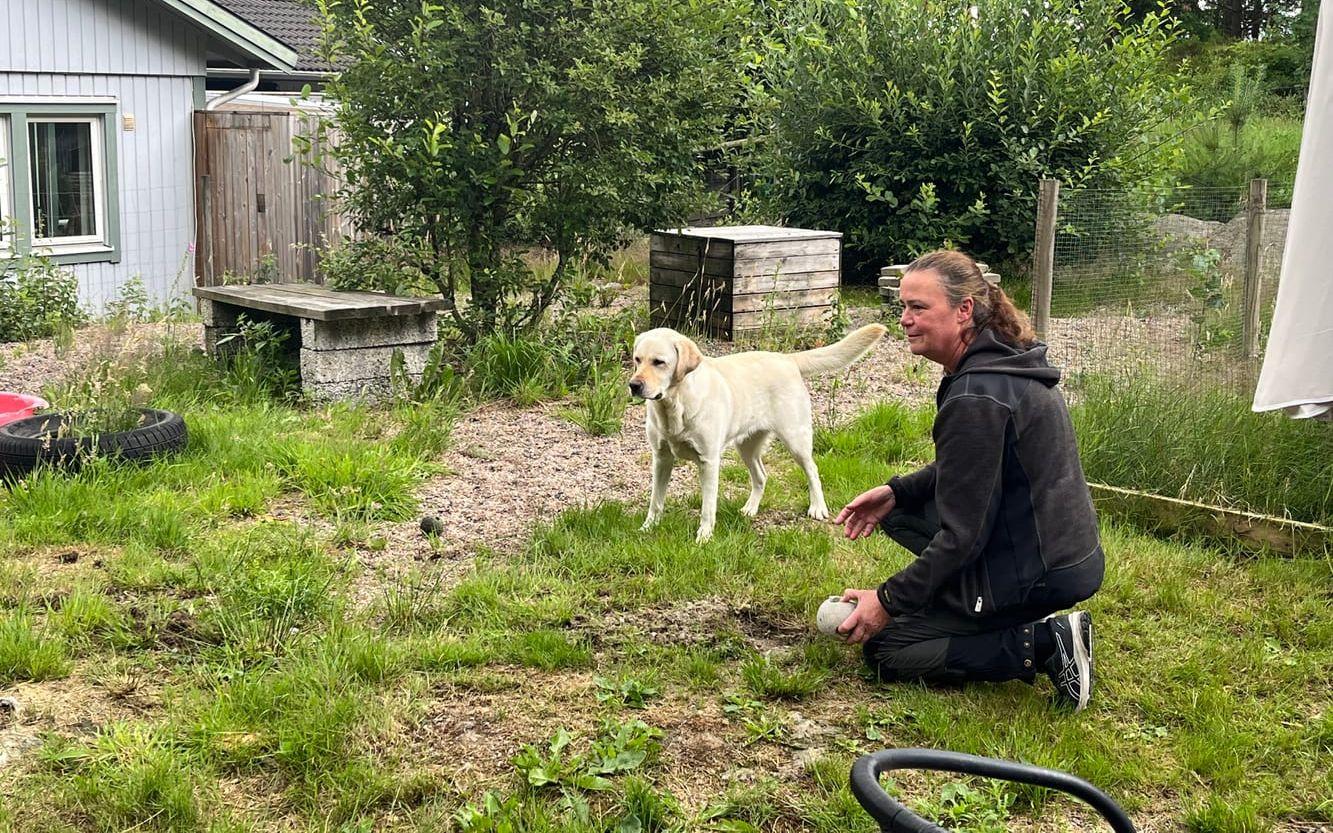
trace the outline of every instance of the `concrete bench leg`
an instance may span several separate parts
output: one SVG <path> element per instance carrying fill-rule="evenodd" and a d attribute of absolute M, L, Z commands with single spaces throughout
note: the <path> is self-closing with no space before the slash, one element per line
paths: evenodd
<path fill-rule="evenodd" d="M 242 308 L 209 299 L 200 299 L 200 309 L 204 327 L 204 346 L 208 355 L 217 357 L 218 353 L 218 342 L 222 337 L 237 332 L 238 317 L 246 311 Z"/>
<path fill-rule="evenodd" d="M 300 370 L 304 392 L 312 398 L 321 400 L 357 398 L 382 399 L 392 394 L 391 364 L 394 351 L 402 351 L 406 373 L 416 382 L 420 379 L 436 339 L 437 313 L 429 313 L 369 319 L 325 321 L 302 319 L 301 324 Z"/>

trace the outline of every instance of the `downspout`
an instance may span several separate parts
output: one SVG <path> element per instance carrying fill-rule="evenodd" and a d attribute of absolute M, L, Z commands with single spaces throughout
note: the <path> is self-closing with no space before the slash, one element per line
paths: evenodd
<path fill-rule="evenodd" d="M 250 70 L 250 78 L 246 83 L 211 100 L 205 106 L 205 111 L 211 111 L 217 109 L 231 101 L 255 90 L 259 83 L 261 70 L 256 68 Z"/>

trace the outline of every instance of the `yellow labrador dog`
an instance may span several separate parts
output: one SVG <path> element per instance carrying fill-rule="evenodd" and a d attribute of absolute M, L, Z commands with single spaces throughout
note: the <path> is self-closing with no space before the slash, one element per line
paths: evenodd
<path fill-rule="evenodd" d="M 701 522 L 695 540 L 708 541 L 714 529 L 721 457 L 727 445 L 734 444 L 750 473 L 751 492 L 741 512 L 752 517 L 758 513 L 767 478 L 761 455 L 774 435 L 783 442 L 804 471 L 809 485 L 809 517 L 824 520 L 829 516 L 812 452 L 813 433 L 811 400 L 804 379 L 845 369 L 867 353 L 887 331 L 882 325 L 872 324 L 860 328 L 833 345 L 797 353 L 746 352 L 715 358 L 703 357 L 694 341 L 667 327 L 644 332 L 636 338 L 633 350 L 634 373 L 628 385 L 632 395 L 647 400 L 646 430 L 653 457 L 653 484 L 644 530 L 654 527 L 662 515 L 669 478 L 676 459 L 692 460 L 698 465 L 702 494 Z"/>

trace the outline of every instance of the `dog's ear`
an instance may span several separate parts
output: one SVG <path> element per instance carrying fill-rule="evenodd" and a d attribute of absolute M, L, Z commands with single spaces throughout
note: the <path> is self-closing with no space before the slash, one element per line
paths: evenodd
<path fill-rule="evenodd" d="M 696 369 L 701 362 L 702 356 L 696 344 L 688 338 L 681 336 L 675 342 L 678 358 L 673 375 L 673 381 L 678 383 L 689 373 Z"/>

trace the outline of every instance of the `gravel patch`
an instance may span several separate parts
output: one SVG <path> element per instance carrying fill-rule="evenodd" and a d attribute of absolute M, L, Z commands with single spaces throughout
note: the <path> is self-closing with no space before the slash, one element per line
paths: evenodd
<path fill-rule="evenodd" d="M 417 558 L 453 556 L 481 547 L 507 552 L 525 543 L 533 526 L 571 508 L 596 505 L 608 501 L 626 501 L 635 512 L 646 510 L 651 474 L 651 455 L 644 437 L 644 404 L 629 405 L 621 432 L 596 438 L 559 414 L 568 404 L 549 403 L 525 409 L 501 403 L 484 405 L 460 418 L 454 428 L 451 446 L 442 459 L 449 473 L 424 485 L 418 492 L 422 513 L 438 517 L 443 527 L 436 550 L 413 524 L 400 524 L 390 534 L 389 552 L 408 544 Z M 908 378 L 903 368 L 911 358 L 898 342 L 886 339 L 842 379 L 817 379 L 810 385 L 816 425 L 840 424 L 879 400 L 924 402 L 932 396 L 939 374 L 923 366 Z M 693 465 L 680 464 L 672 477 L 670 496 L 679 497 L 697 494 L 697 476 Z M 704 350 L 716 356 L 715 345 L 704 342 Z"/>
<path fill-rule="evenodd" d="M 71 344 L 63 347 L 51 338 L 22 342 L 0 344 L 0 390 L 40 395 L 44 389 L 105 358 L 120 362 L 128 358 L 152 355 L 165 340 L 202 347 L 202 325 L 165 321 L 114 326 L 100 322 L 78 330 Z"/>

